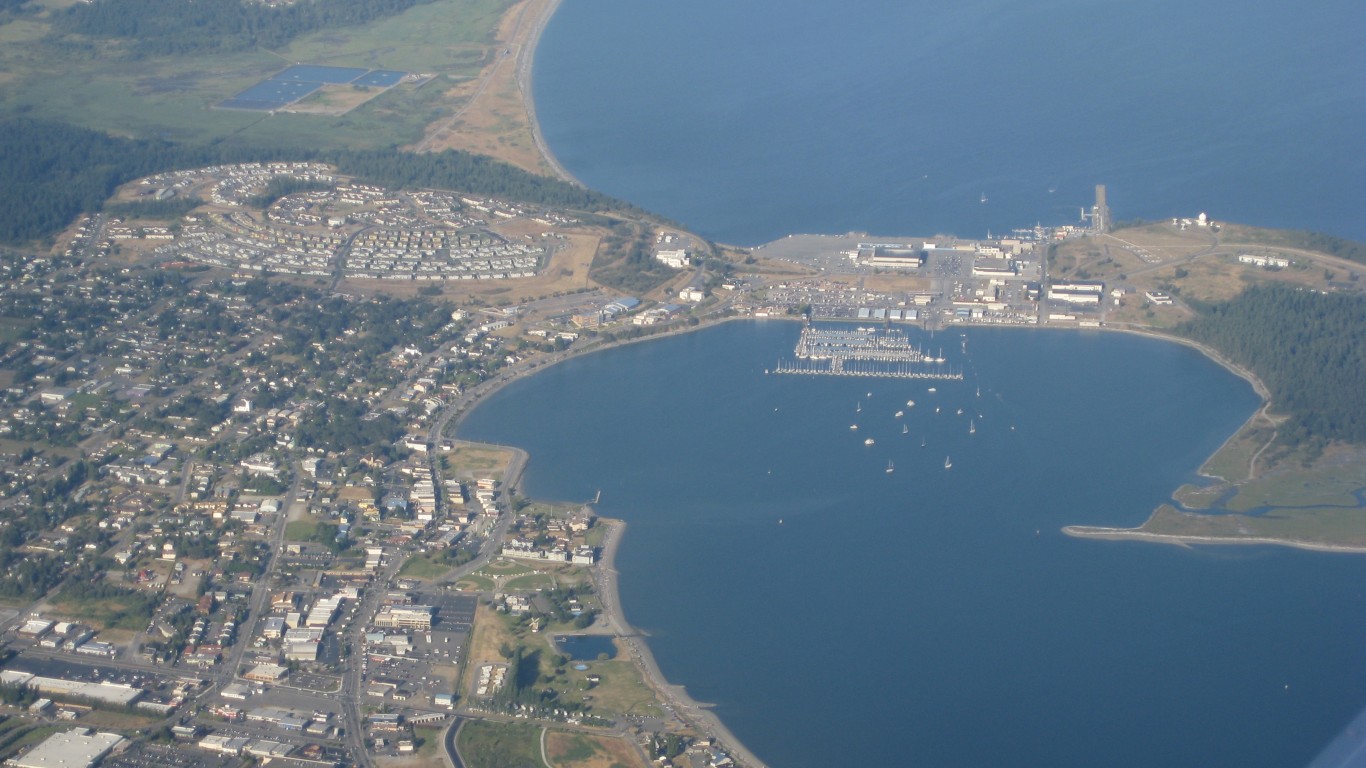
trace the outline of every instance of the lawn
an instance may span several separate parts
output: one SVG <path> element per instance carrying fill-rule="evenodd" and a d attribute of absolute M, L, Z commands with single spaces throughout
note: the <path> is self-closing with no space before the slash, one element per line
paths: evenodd
<path fill-rule="evenodd" d="M 439 561 L 439 555 L 423 554 L 411 557 L 406 561 L 399 573 L 400 576 L 404 576 L 422 579 L 435 579 L 449 571 L 450 567 Z"/>
<path fill-rule="evenodd" d="M 317 530 L 319 524 L 318 520 L 306 519 L 290 521 L 286 526 L 285 531 L 285 537 L 287 541 L 302 542 L 311 541 Z"/>
<path fill-rule="evenodd" d="M 502 587 L 508 591 L 528 591 L 551 587 L 555 586 L 555 580 L 550 574 L 540 573 L 533 573 L 508 580 Z"/>

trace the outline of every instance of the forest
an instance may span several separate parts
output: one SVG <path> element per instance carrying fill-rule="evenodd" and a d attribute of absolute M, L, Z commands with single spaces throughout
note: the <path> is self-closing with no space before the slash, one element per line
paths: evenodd
<path fill-rule="evenodd" d="M 1320 445 L 1335 440 L 1366 444 L 1366 387 L 1362 386 L 1362 372 L 1366 370 L 1366 299 L 1359 295 L 1327 294 L 1281 284 L 1254 285 L 1227 302 L 1195 306 L 1200 316 L 1177 327 L 1176 333 L 1214 348 L 1234 362 L 1254 372 L 1270 390 L 1274 410 L 1289 416 L 1280 429 L 1282 438 L 1290 444 L 1307 443 Z"/>
<path fill-rule="evenodd" d="M 15 117 L 0 123 L 0 177 L 8 182 L 0 186 L 0 242 L 21 243 L 50 238 L 68 226 L 80 213 L 99 211 L 119 185 L 153 173 L 225 163 L 283 160 L 313 160 L 335 164 L 341 173 L 393 188 L 426 188 L 447 189 L 553 207 L 589 211 L 642 213 L 638 209 L 614 198 L 550 177 L 539 176 L 486 157 L 455 151 L 418 155 L 393 149 L 362 151 L 337 150 L 312 152 L 231 144 L 183 145 L 157 140 L 125 139 L 62 123 Z"/>
<path fill-rule="evenodd" d="M 103 38 L 116 38 L 131 41 L 128 51 L 134 56 L 205 54 L 236 51 L 254 48 L 278 49 L 300 35 L 323 29 L 363 24 L 397 14 L 411 7 L 431 0 L 304 0 L 285 6 L 273 7 L 247 0 L 100 0 L 72 5 L 53 18 L 57 32 Z"/>

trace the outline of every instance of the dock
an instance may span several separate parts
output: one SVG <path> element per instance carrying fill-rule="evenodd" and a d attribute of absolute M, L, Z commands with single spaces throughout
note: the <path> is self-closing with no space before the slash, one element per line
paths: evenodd
<path fill-rule="evenodd" d="M 918 346 L 913 346 L 904 331 L 890 328 L 817 328 L 809 325 L 804 327 L 794 352 L 796 359 L 792 361 L 780 360 L 772 373 L 787 374 L 947 380 L 963 379 L 962 372 L 946 365 L 941 352 L 937 357 L 926 353 Z"/>

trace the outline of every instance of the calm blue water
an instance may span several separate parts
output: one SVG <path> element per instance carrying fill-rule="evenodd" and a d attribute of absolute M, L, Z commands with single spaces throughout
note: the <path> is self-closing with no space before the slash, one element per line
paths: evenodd
<path fill-rule="evenodd" d="M 1366 220 L 1358 214 L 1366 196 L 1366 62 L 1366 4 L 1355 0 L 1200 0 L 960 0 L 812 0 L 801 2 L 710 0 L 565 0 L 537 48 L 534 95 L 544 135 L 561 162 L 586 184 L 674 218 L 715 240 L 752 245 L 795 232 L 913 234 L 955 233 L 969 238 L 1024 225 L 1069 223 L 1104 182 L 1117 218 L 1164 218 L 1207 211 L 1216 219 L 1310 229 L 1366 240 Z"/>
<path fill-rule="evenodd" d="M 1067 331 L 971 330 L 964 357 L 956 333 L 932 339 L 968 370 L 964 382 L 930 383 L 763 375 L 796 341 L 795 323 L 735 323 L 577 359 L 509 386 L 477 409 L 460 428 L 461 437 L 513 443 L 531 451 L 526 490 L 533 496 L 582 501 L 602 489 L 601 513 L 630 522 L 618 562 L 627 618 L 653 635 L 650 642 L 666 675 L 708 702 L 747 745 L 776 768 L 845 765 L 1196 766 L 1295 766 L 1310 760 L 1366 703 L 1366 559 L 1267 548 L 1201 549 L 1069 539 L 1058 531 L 1066 523 L 1136 525 L 1248 416 L 1258 402 L 1248 386 L 1187 348 L 1136 337 Z"/>

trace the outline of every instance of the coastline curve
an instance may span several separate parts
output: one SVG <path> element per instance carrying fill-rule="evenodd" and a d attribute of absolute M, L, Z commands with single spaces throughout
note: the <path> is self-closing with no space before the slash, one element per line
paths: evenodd
<path fill-rule="evenodd" d="M 544 6 L 534 22 L 527 41 L 518 53 L 516 72 L 516 80 L 532 137 L 537 150 L 548 168 L 561 180 L 580 186 L 585 186 L 562 165 L 546 142 L 537 117 L 533 90 L 533 75 L 536 52 L 545 29 L 561 5 L 562 0 L 544 0 Z"/>

